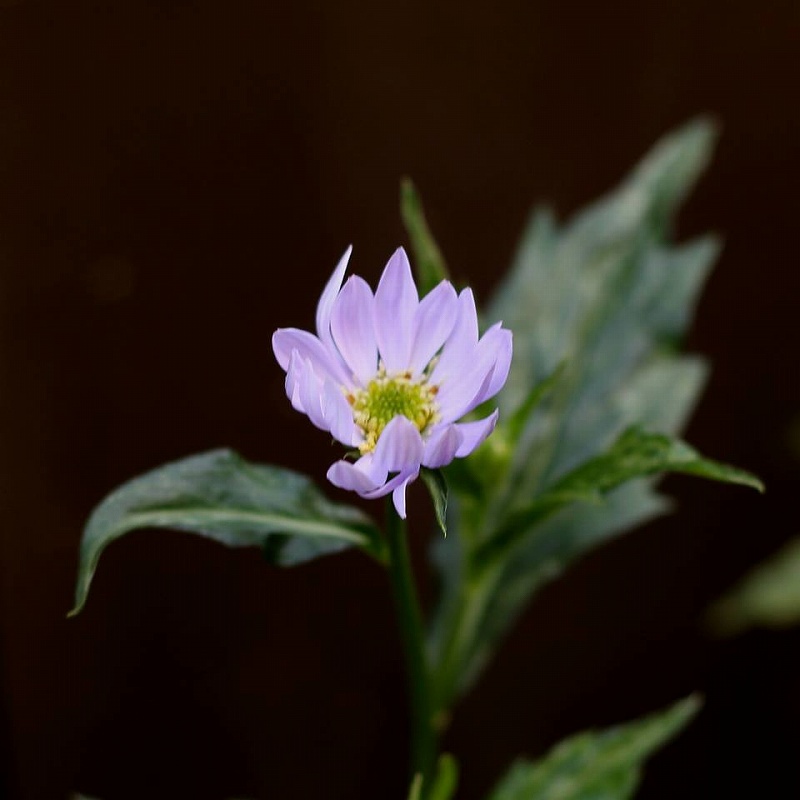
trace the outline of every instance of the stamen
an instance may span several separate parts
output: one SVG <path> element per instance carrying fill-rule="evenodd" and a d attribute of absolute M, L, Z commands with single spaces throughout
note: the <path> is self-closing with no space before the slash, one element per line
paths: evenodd
<path fill-rule="evenodd" d="M 385 427 L 395 416 L 404 416 L 412 422 L 421 433 L 440 418 L 437 405 L 434 400 L 438 390 L 438 386 L 429 385 L 427 373 L 416 381 L 412 379 L 412 373 L 408 371 L 392 376 L 387 375 L 384 365 L 380 362 L 377 374 L 365 388 L 346 395 L 348 401 L 353 408 L 354 420 L 364 433 L 366 439 L 358 446 L 362 454 L 373 451 Z"/>

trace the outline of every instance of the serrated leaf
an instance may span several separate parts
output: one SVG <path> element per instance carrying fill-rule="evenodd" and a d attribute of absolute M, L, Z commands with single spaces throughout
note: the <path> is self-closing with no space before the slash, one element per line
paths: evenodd
<path fill-rule="evenodd" d="M 636 426 L 625 431 L 608 451 L 586 462 L 563 477 L 528 506 L 510 516 L 506 523 L 478 553 L 477 560 L 484 562 L 495 556 L 496 552 L 524 538 L 532 526 L 548 517 L 564 506 L 574 502 L 601 503 L 604 495 L 628 481 L 665 472 L 684 473 L 719 481 L 744 485 L 763 492 L 763 484 L 754 476 L 747 472 L 703 457 L 686 443 L 666 435 L 646 432 Z"/>
<path fill-rule="evenodd" d="M 636 426 L 625 431 L 608 451 L 579 467 L 557 482 L 546 494 L 563 494 L 592 500 L 598 492 L 604 493 L 630 479 L 667 471 L 684 473 L 724 482 L 741 484 L 763 492 L 763 485 L 759 479 L 747 472 L 701 456 L 694 448 L 684 442 L 663 434 L 648 432 Z"/>
<path fill-rule="evenodd" d="M 259 546 L 272 563 L 289 566 L 356 545 L 374 556 L 381 556 L 380 535 L 373 522 L 355 507 L 332 503 L 303 475 L 277 467 L 249 463 L 230 450 L 220 449 L 193 456 L 163 466 L 123 484 L 104 499 L 91 515 L 84 530 L 81 544 L 74 614 L 83 607 L 100 555 L 110 543 L 129 531 L 145 528 L 170 528 L 195 533 L 232 547 Z"/>
<path fill-rule="evenodd" d="M 732 635 L 752 627 L 781 628 L 800 624 L 800 536 L 788 542 L 780 551 L 754 569 L 710 609 L 708 621 L 713 630 L 721 635 Z"/>
<path fill-rule="evenodd" d="M 447 536 L 447 520 L 448 486 L 445 477 L 440 469 L 434 469 L 422 468 L 421 472 L 421 476 L 429 491 L 433 504 L 437 523 L 445 537 Z"/>
<path fill-rule="evenodd" d="M 676 735 L 699 710 L 699 700 L 692 696 L 659 713 L 622 725 L 601 731 L 591 731 L 573 736 L 557 745 L 542 758 L 534 762 L 523 760 L 516 762 L 489 796 L 487 800 L 629 800 L 639 785 L 643 763 L 650 755 Z"/>
<path fill-rule="evenodd" d="M 678 246 L 669 240 L 674 213 L 708 161 L 715 136 L 714 126 L 700 119 L 663 138 L 616 189 L 560 227 L 549 210 L 536 210 L 509 271 L 485 317 L 500 320 L 514 332 L 514 356 L 507 385 L 499 397 L 500 421 L 491 441 L 512 455 L 503 459 L 486 450 L 447 470 L 451 488 L 448 542 L 435 544 L 435 561 L 442 578 L 442 600 L 432 621 L 429 638 L 439 708 L 446 709 L 475 679 L 499 640 L 538 587 L 560 573 L 578 555 L 660 512 L 668 505 L 653 489 L 654 480 L 635 477 L 663 467 L 617 464 L 614 480 L 608 462 L 594 463 L 602 485 L 588 486 L 592 475 L 585 471 L 566 477 L 610 449 L 627 428 L 637 425 L 672 438 L 680 433 L 703 388 L 708 369 L 702 359 L 677 353 L 701 289 L 720 247 L 710 235 Z M 669 449 L 659 455 L 684 471 L 756 485 L 751 475 L 726 471 L 714 462 L 700 462 L 686 450 Z M 534 510 L 505 560 L 482 557 L 491 551 L 496 536 L 519 523 L 521 514 Z M 533 386 L 540 385 L 563 363 L 556 385 L 526 413 Z"/>
<path fill-rule="evenodd" d="M 400 207 L 402 220 L 410 239 L 413 256 L 413 264 L 420 293 L 424 295 L 441 282 L 448 279 L 448 270 L 440 249 L 428 226 L 420 198 L 415 186 L 409 178 L 403 178 L 400 187 Z"/>

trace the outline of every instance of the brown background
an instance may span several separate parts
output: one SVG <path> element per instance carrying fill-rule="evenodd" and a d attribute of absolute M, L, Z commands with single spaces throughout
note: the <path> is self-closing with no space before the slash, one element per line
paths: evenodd
<path fill-rule="evenodd" d="M 509 260 L 531 203 L 546 199 L 564 217 L 614 184 L 661 133 L 700 112 L 712 112 L 724 126 L 716 161 L 681 217 L 682 236 L 717 229 L 728 244 L 701 304 L 689 347 L 713 359 L 714 375 L 687 435 L 701 450 L 757 471 L 769 485 L 767 496 L 676 478 L 665 485 L 681 501 L 678 513 L 595 553 L 542 593 L 455 719 L 445 744 L 463 761 L 462 799 L 480 798 L 514 755 L 539 753 L 570 731 L 632 717 L 700 688 L 707 708 L 686 736 L 652 761 L 641 797 L 799 797 L 800 632 L 757 633 L 723 644 L 709 640 L 696 624 L 708 601 L 800 527 L 796 498 L 800 468 L 787 442 L 800 408 L 797 261 L 800 7 L 795 0 L 568 3 L 558 2 L 369 3 L 7 0 L 0 5 L 0 489 L 3 703 L 0 714 L 5 789 L 12 798 L 62 798 L 75 789 L 105 797 L 402 798 L 405 724 L 401 670 L 384 575 L 352 553 L 284 572 L 267 567 L 256 552 L 232 552 L 186 535 L 142 531 L 116 544 L 105 554 L 85 613 L 68 622 L 81 525 L 94 504 L 117 483 L 167 460 L 221 445 L 323 477 L 332 456 L 324 437 L 289 409 L 268 342 L 277 325 L 311 326 L 317 294 L 345 245 L 355 243 L 354 269 L 373 281 L 402 235 L 396 204 L 398 178 L 413 175 L 450 264 L 485 298 Z M 428 531 L 427 501 L 418 487 L 412 493 L 415 554 L 422 558 Z"/>

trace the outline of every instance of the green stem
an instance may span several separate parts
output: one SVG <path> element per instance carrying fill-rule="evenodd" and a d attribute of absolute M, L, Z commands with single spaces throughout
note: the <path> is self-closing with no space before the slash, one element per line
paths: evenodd
<path fill-rule="evenodd" d="M 402 639 L 409 696 L 411 724 L 411 775 L 421 774 L 423 779 L 422 797 L 426 795 L 430 783 L 437 746 L 436 736 L 433 728 L 430 689 L 430 674 L 425 654 L 423 628 L 407 544 L 405 522 L 397 516 L 390 499 L 387 503 L 386 527 L 390 558 L 390 572 L 396 613 Z"/>

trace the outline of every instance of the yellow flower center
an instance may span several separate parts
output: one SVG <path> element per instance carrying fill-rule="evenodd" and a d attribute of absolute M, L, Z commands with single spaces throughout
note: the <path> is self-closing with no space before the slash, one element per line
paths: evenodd
<path fill-rule="evenodd" d="M 435 401 L 438 387 L 427 384 L 427 374 L 418 380 L 413 380 L 410 372 L 391 376 L 386 375 L 385 367 L 381 366 L 376 377 L 371 380 L 365 389 L 360 389 L 346 396 L 353 409 L 354 420 L 364 433 L 366 440 L 359 445 L 359 449 L 362 454 L 373 451 L 382 432 L 388 423 L 397 416 L 401 415 L 413 422 L 421 433 L 439 418 L 438 407 Z"/>

